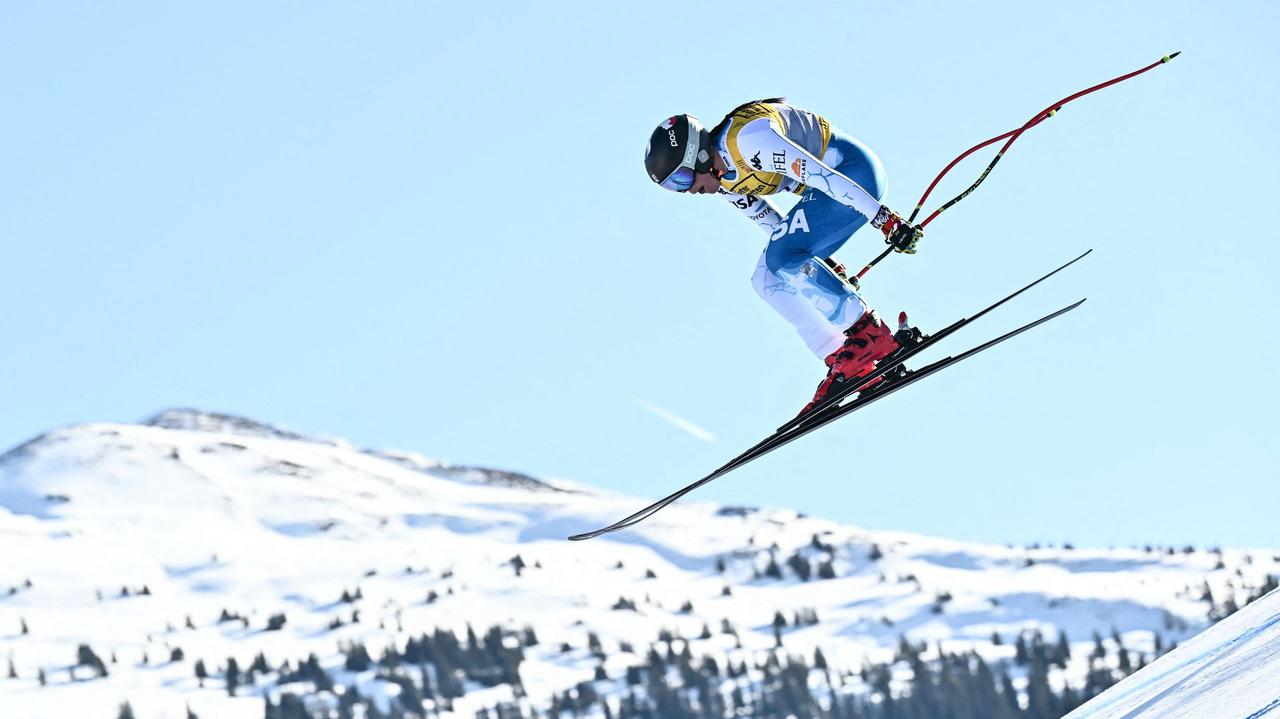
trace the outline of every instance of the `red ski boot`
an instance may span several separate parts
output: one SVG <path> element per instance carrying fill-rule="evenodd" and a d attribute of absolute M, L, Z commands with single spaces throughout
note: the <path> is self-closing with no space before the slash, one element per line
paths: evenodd
<path fill-rule="evenodd" d="M 801 411 L 801 415 L 807 413 L 828 394 L 834 384 L 866 375 L 875 369 L 876 362 L 894 352 L 900 346 L 887 325 L 872 311 L 868 311 L 844 333 L 847 338 L 842 346 L 826 358 L 825 362 L 829 369 L 827 376 L 819 386 L 812 401 Z M 881 376 L 859 389 L 865 389 L 881 381 Z"/>

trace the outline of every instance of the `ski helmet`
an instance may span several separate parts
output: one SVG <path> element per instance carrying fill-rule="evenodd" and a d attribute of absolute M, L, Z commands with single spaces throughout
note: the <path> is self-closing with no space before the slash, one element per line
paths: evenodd
<path fill-rule="evenodd" d="M 646 170 L 653 181 L 666 189 L 679 192 L 687 191 L 692 185 L 695 173 L 711 172 L 713 148 L 710 134 L 694 116 L 683 114 L 670 117 L 656 128 L 651 135 L 645 154 Z"/>

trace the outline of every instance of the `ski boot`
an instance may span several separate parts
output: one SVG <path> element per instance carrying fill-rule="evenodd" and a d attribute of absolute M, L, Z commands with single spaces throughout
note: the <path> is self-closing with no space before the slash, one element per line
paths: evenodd
<path fill-rule="evenodd" d="M 842 346 L 827 357 L 824 362 L 829 367 L 827 376 L 819 386 L 812 401 L 801 410 L 800 415 L 807 413 L 832 391 L 833 387 L 853 381 L 870 373 L 875 369 L 877 362 L 899 350 L 901 346 L 886 324 L 872 311 L 867 311 L 845 333 L 846 339 Z M 911 328 L 904 329 L 906 314 L 901 313 L 899 333 L 910 342 Z M 858 389 L 865 391 L 881 381 L 884 377 L 877 377 Z"/>
<path fill-rule="evenodd" d="M 914 327 L 909 324 L 906 312 L 902 311 L 899 315 L 898 329 L 893 336 L 894 341 L 899 345 L 897 349 L 880 361 L 891 361 L 895 359 L 901 354 L 907 352 L 925 340 L 926 336 L 918 327 Z M 883 380 L 895 380 L 906 376 L 908 371 L 904 366 L 900 365 L 880 375 Z M 871 382 L 864 390 L 879 385 L 879 382 Z"/>

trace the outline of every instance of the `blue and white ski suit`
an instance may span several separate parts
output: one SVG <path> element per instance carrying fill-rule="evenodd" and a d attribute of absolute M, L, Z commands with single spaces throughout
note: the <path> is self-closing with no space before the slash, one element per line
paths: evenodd
<path fill-rule="evenodd" d="M 756 102 L 735 109 L 712 139 L 730 171 L 721 181 L 720 192 L 769 235 L 769 243 L 761 254 L 752 281 L 754 289 L 770 306 L 793 325 L 809 348 L 821 359 L 838 349 L 845 339 L 843 332 L 868 309 L 860 297 L 823 262 L 868 221 L 879 227 L 888 217 L 880 202 L 888 186 L 880 160 L 867 147 L 813 113 L 779 102 Z M 767 195 L 790 191 L 802 196 L 785 218 Z"/>

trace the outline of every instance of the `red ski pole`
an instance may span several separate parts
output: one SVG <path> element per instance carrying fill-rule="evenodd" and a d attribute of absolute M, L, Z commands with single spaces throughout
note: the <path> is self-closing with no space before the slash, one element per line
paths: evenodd
<path fill-rule="evenodd" d="M 965 190 L 930 214 L 919 226 L 924 227 L 944 211 L 968 196 L 983 182 L 1008 149 L 1024 132 L 1056 114 L 1064 105 L 1088 94 L 1139 75 L 1168 62 L 1179 55 L 1181 51 L 1165 56 L 1148 66 L 1093 86 L 1068 96 L 1044 109 L 1018 128 L 987 140 L 966 150 L 947 165 L 930 184 L 915 207 L 907 223 L 913 223 L 927 199 L 942 178 L 959 162 L 974 152 L 1001 140 L 1008 139 L 978 178 Z M 890 246 L 865 266 L 854 278 L 855 283 L 893 251 Z"/>

